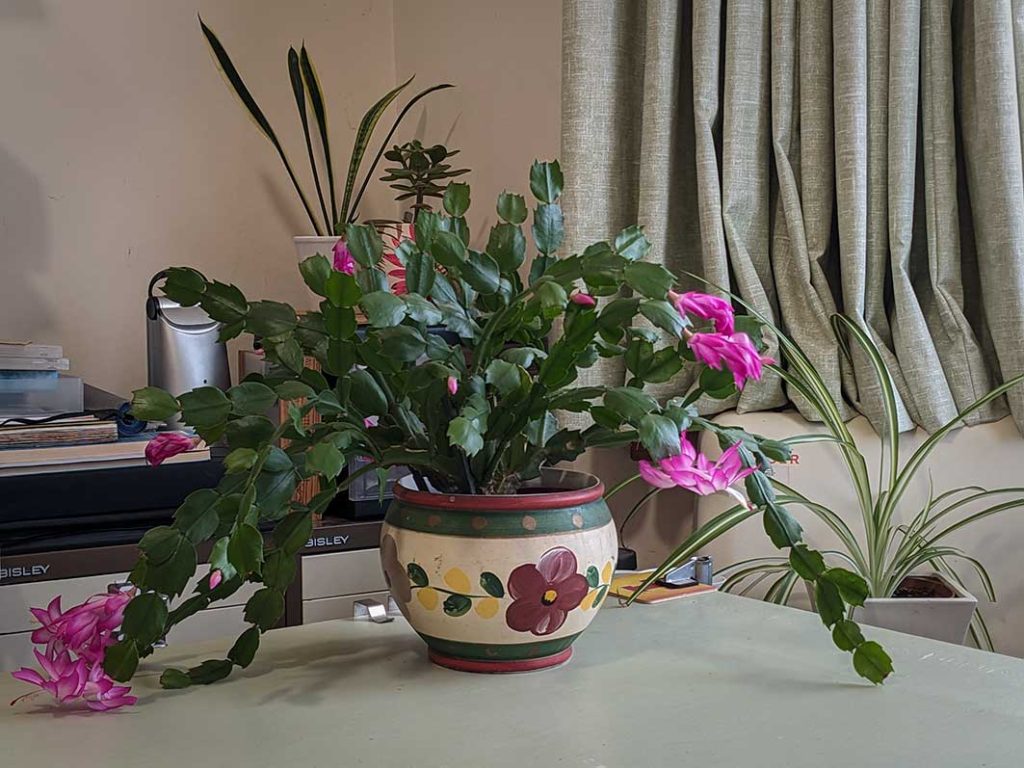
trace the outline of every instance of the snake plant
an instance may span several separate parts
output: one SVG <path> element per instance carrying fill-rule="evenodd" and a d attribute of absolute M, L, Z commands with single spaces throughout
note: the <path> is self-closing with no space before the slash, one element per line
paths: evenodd
<path fill-rule="evenodd" d="M 359 204 L 374 171 L 401 122 L 415 104 L 432 92 L 453 87 L 450 83 L 434 85 L 415 95 L 401 110 L 365 173 L 357 189 L 356 184 L 365 154 L 378 123 L 388 108 L 411 82 L 412 77 L 388 92 L 370 107 L 359 124 L 350 156 L 340 203 L 336 194 L 334 169 L 328 135 L 326 105 L 318 76 L 304 43 L 298 53 L 293 46 L 288 53 L 288 71 L 301 124 L 319 206 L 319 220 L 302 187 L 279 139 L 216 35 L 200 18 L 201 29 L 223 74 L 260 130 L 275 148 L 309 219 L 316 235 L 343 235 L 347 224 L 356 221 Z M 322 184 L 314 150 L 307 109 L 307 95 L 309 107 L 312 111 L 323 154 L 326 178 Z"/>

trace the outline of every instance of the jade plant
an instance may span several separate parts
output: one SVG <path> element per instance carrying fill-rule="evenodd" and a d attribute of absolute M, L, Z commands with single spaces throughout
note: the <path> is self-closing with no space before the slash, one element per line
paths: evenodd
<path fill-rule="evenodd" d="M 644 260 L 651 246 L 640 227 L 632 226 L 575 254 L 562 255 L 563 215 L 558 202 L 564 181 L 558 162 L 534 163 L 528 177 L 535 202 L 530 229 L 525 197 L 505 191 L 497 200 L 498 218 L 482 251 L 471 248 L 466 220 L 471 189 L 456 181 L 445 190 L 442 212 L 419 211 L 413 240 L 402 242 L 396 251 L 406 270 L 406 294 L 393 294 L 381 269 L 382 242 L 369 225 L 348 224 L 345 239 L 357 268 L 336 271 L 326 257 L 314 255 L 299 266 L 306 285 L 322 299 L 318 310 L 298 315 L 289 305 L 270 300 L 249 301 L 237 288 L 185 267 L 169 268 L 163 291 L 181 305 L 198 305 L 223 325 L 222 339 L 247 333 L 259 338 L 273 367 L 268 375 L 251 375 L 227 391 L 205 386 L 178 396 L 151 387 L 134 392 L 133 411 L 138 418 L 160 421 L 177 415 L 207 442 L 227 441 L 226 475 L 217 487 L 191 493 L 169 524 L 149 531 L 140 542 L 141 557 L 129 578 L 139 592 L 125 609 L 121 640 L 106 650 L 105 669 L 117 682 L 131 678 L 140 660 L 173 626 L 251 582 L 259 587 L 245 606 L 246 629 L 225 656 L 186 670 L 167 668 L 160 681 L 171 688 L 215 681 L 252 662 L 263 633 L 281 621 L 285 591 L 295 575 L 297 553 L 311 534 L 313 516 L 361 475 L 405 465 L 420 489 L 447 493 L 510 494 L 539 475 L 542 467 L 577 458 L 590 447 L 640 443 L 652 462 L 669 461 L 675 473 L 698 471 L 707 460 L 680 436 L 694 428 L 715 433 L 728 451 L 704 492 L 723 490 L 743 480 L 746 503 L 761 514 L 767 535 L 804 579 L 827 585 L 820 609 L 840 648 L 853 652 L 856 671 L 878 683 L 892 670 L 888 656 L 845 617 L 868 593 L 863 578 L 841 567 L 824 567 L 822 556 L 802 542 L 800 525 L 777 500 L 769 476 L 773 462 L 789 460 L 789 447 L 698 417 L 692 396 L 659 402 L 644 386 L 667 381 L 688 364 L 701 366 L 701 392 L 726 398 L 764 370 L 759 325 L 747 316 L 734 316 L 728 303 L 705 294 L 675 293 L 676 279 L 661 265 Z M 578 373 L 602 357 L 623 357 L 631 376 L 624 386 L 580 386 Z M 292 499 L 298 481 L 317 476 L 322 490 L 306 505 Z M 189 597 L 175 603 L 196 571 L 201 551 L 210 565 Z M 583 429 L 560 425 L 559 412 L 590 414 L 592 425 Z M 283 400 L 288 417 L 276 426 L 265 414 Z M 527 265 L 527 230 L 537 251 Z M 349 461 L 359 458 L 364 466 L 346 474 Z M 322 371 L 305 366 L 306 356 L 317 359 Z M 310 427 L 303 420 L 313 410 L 320 419 Z"/>
<path fill-rule="evenodd" d="M 385 176 L 380 178 L 400 194 L 394 199 L 399 202 L 413 200 L 412 210 L 414 214 L 424 207 L 430 208 L 427 198 L 442 199 L 450 180 L 469 173 L 469 169 L 452 169 L 451 163 L 447 161 L 459 152 L 438 144 L 425 148 L 419 140 L 413 140 L 403 145 L 396 145 L 383 154 L 385 159 L 398 164 L 385 170 Z"/>
<path fill-rule="evenodd" d="M 386 148 L 403 120 L 414 105 L 431 93 L 454 86 L 450 84 L 437 84 L 422 91 L 409 100 L 400 111 L 359 183 L 360 169 L 371 139 L 379 122 L 390 106 L 412 81 L 413 76 L 385 94 L 369 108 L 360 121 L 349 158 L 340 203 L 338 198 L 328 130 L 326 102 L 314 64 L 304 44 L 296 51 L 294 47 L 289 48 L 287 59 L 288 73 L 304 137 L 319 208 L 319 219 L 301 185 L 281 143 L 270 123 L 245 83 L 219 38 L 200 18 L 200 26 L 220 69 L 261 133 L 270 141 L 282 162 L 316 235 L 342 235 L 347 224 L 357 220 L 359 206 L 366 189 Z M 310 110 L 314 120 L 323 158 L 325 178 L 321 181 L 310 125 Z"/>

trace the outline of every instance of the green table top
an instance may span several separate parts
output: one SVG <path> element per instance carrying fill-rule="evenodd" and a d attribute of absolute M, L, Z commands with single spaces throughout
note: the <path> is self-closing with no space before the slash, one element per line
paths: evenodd
<path fill-rule="evenodd" d="M 154 672 L 142 670 L 134 683 L 139 705 L 112 713 L 55 714 L 33 703 L 0 708 L 0 766 L 27 766 L 224 768 L 392 766 L 502 767 L 769 766 L 803 767 L 922 766 L 1024 766 L 1024 661 L 880 630 L 868 629 L 892 654 L 897 674 L 880 688 L 857 679 L 846 654 L 837 653 L 815 615 L 746 599 L 711 593 L 657 606 L 606 607 L 577 643 L 575 658 L 563 668 L 512 676 L 471 675 L 434 667 L 426 660 L 425 647 L 401 619 L 383 626 L 361 621 L 338 621 L 272 631 L 252 666 L 211 687 L 159 692 Z M 166 648 L 155 657 L 163 664 L 187 664 L 226 650 L 227 642 Z M 10 700 L 27 689 L 7 676 L 0 684 L 0 700 Z"/>

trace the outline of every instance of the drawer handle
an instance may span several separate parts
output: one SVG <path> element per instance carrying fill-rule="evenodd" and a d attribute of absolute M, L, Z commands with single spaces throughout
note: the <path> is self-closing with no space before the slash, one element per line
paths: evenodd
<path fill-rule="evenodd" d="M 362 620 L 368 619 L 373 622 L 379 624 L 393 621 L 393 617 L 389 615 L 388 607 L 376 600 L 372 599 L 363 599 L 353 602 L 353 608 L 354 612 L 353 619 Z"/>

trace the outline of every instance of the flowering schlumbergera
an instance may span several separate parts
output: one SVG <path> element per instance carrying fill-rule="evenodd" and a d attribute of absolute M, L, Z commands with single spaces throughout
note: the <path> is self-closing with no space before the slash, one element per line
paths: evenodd
<path fill-rule="evenodd" d="M 259 587 L 245 606 L 249 626 L 226 655 L 188 670 L 167 669 L 160 680 L 167 688 L 214 682 L 251 662 L 263 632 L 277 624 L 284 610 L 284 592 L 295 575 L 297 552 L 310 536 L 312 516 L 363 474 L 407 465 L 420 489 L 452 493 L 508 494 L 539 475 L 542 466 L 573 460 L 590 447 L 642 443 L 648 455 L 642 471 L 655 484 L 675 483 L 702 493 L 724 489 L 742 478 L 751 509 L 762 510 L 766 532 L 776 546 L 787 549 L 796 572 L 815 585 L 818 610 L 840 648 L 854 652 L 857 672 L 877 682 L 889 672 L 888 657 L 847 618 L 847 606 L 861 604 L 867 590 L 859 576 L 824 564 L 822 556 L 802 543 L 800 526 L 776 501 L 766 470 L 791 456 L 785 445 L 716 424 L 695 412 L 697 397 L 726 398 L 763 371 L 759 327 L 718 297 L 675 292 L 676 278 L 661 265 L 644 260 L 651 246 L 637 225 L 571 256 L 558 254 L 563 239 L 562 174 L 557 162 L 534 163 L 529 176 L 535 204 L 529 230 L 536 253 L 527 265 L 527 203 L 523 196 L 505 191 L 497 201 L 498 218 L 482 251 L 471 247 L 467 220 L 470 187 L 452 182 L 443 198 L 443 212 L 420 211 L 413 236 L 394 250 L 404 269 L 405 293 L 393 293 L 383 270 L 383 243 L 373 226 L 351 224 L 332 258 L 317 254 L 299 265 L 307 286 L 322 299 L 317 310 L 300 314 L 280 301 L 248 301 L 239 289 L 183 267 L 168 269 L 164 292 L 182 305 L 199 305 L 222 325 L 225 340 L 246 332 L 259 337 L 272 368 L 266 376 L 252 375 L 226 392 L 207 386 L 176 397 L 153 387 L 135 391 L 133 406 L 136 417 L 162 421 L 178 414 L 205 442 L 227 441 L 226 475 L 217 488 L 195 491 L 177 511 L 172 524 L 149 531 L 140 543 L 142 557 L 129 578 L 138 588 L 120 641 L 106 650 L 105 670 L 116 680 L 129 680 L 141 659 L 174 625 L 252 582 Z M 578 375 L 601 357 L 623 357 L 630 376 L 624 386 L 579 386 Z M 688 364 L 701 367 L 697 388 L 686 397 L 659 402 L 643 387 L 668 381 Z M 705 458 L 682 436 L 691 429 L 714 432 L 726 453 L 714 463 Z M 197 547 L 211 545 L 209 573 L 186 600 L 177 600 L 197 568 Z M 297 482 L 317 475 L 322 490 L 308 505 L 292 500 Z M 588 413 L 593 423 L 587 429 L 560 425 L 559 412 Z M 284 400 L 289 417 L 276 426 L 264 415 Z M 319 361 L 320 371 L 304 367 L 306 355 Z M 345 475 L 348 461 L 359 458 L 361 468 Z"/>

